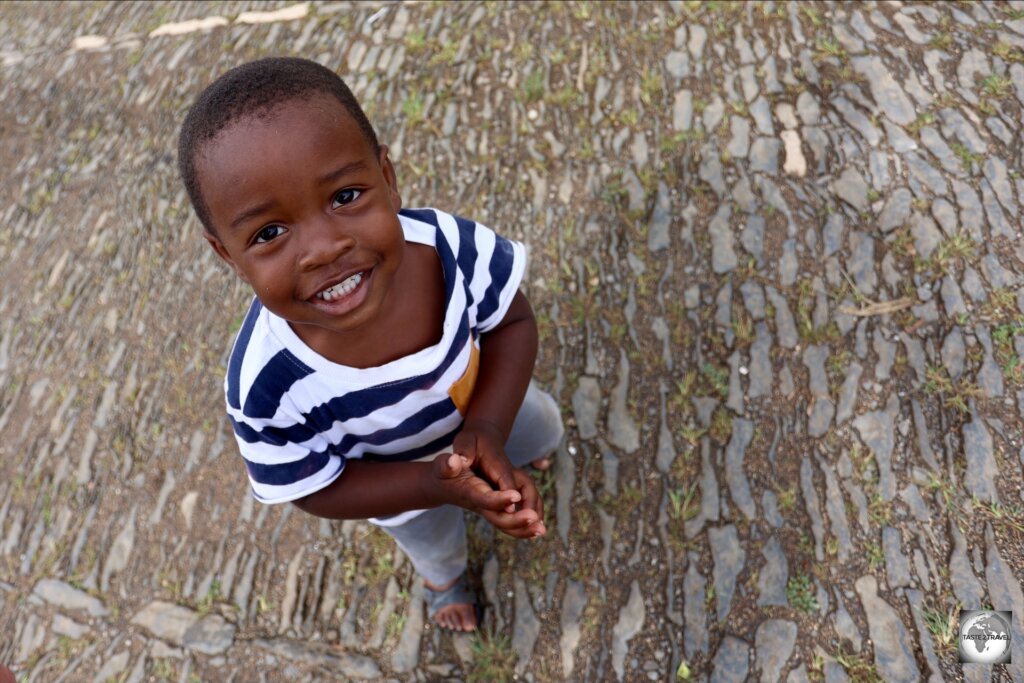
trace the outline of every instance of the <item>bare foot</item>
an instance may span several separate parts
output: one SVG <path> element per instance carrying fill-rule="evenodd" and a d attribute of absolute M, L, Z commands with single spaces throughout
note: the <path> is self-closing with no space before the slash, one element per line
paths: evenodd
<path fill-rule="evenodd" d="M 433 616 L 434 622 L 439 626 L 449 630 L 470 632 L 476 630 L 477 624 L 475 605 L 471 603 L 457 603 L 441 607 Z M 434 591 L 445 591 L 458 581 L 458 577 L 444 585 L 436 586 L 424 580 L 425 587 Z"/>
<path fill-rule="evenodd" d="M 551 466 L 553 461 L 551 455 L 546 456 L 542 457 L 535 460 L 530 463 L 533 468 L 539 471 L 547 471 Z"/>

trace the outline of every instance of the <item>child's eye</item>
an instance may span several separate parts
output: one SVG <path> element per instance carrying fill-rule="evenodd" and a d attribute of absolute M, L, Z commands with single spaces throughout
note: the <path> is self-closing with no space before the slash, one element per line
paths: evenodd
<path fill-rule="evenodd" d="M 270 225 L 263 228 L 255 235 L 255 243 L 265 243 L 270 241 L 279 236 L 285 232 L 285 227 L 278 225 Z"/>
<path fill-rule="evenodd" d="M 361 190 L 346 188 L 336 193 L 333 198 L 333 204 L 332 208 L 337 208 L 340 206 L 346 205 L 354 201 L 362 194 Z"/>

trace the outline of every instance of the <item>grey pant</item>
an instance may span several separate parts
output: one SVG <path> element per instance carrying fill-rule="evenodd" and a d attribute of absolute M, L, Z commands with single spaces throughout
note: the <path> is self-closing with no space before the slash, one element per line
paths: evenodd
<path fill-rule="evenodd" d="M 401 525 L 380 527 L 393 537 L 410 559 L 417 572 L 431 584 L 438 585 L 446 583 L 462 574 L 466 567 L 467 551 L 464 510 L 451 504 L 427 510 Z M 552 453 L 561 441 L 564 431 L 559 409 L 554 399 L 531 382 L 506 444 L 505 451 L 513 467 L 522 467 L 534 460 Z"/>

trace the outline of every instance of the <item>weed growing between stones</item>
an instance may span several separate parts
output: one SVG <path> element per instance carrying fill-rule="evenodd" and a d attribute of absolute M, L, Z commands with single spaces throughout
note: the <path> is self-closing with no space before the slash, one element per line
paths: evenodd
<path fill-rule="evenodd" d="M 507 636 L 496 637 L 480 632 L 474 639 L 471 646 L 473 658 L 466 673 L 466 683 L 507 683 L 513 680 L 513 667 L 515 659 L 515 654 L 511 646 L 511 639 Z"/>
<path fill-rule="evenodd" d="M 816 597 L 813 583 L 811 579 L 808 575 L 801 573 L 797 573 L 788 580 L 786 593 L 789 602 L 793 607 L 811 615 L 815 614 L 819 609 L 819 604 Z"/>
<path fill-rule="evenodd" d="M 941 652 L 948 652 L 952 650 L 957 640 L 958 615 L 961 605 L 957 602 L 946 612 L 926 604 L 921 609 L 921 615 L 934 639 L 937 649 Z"/>

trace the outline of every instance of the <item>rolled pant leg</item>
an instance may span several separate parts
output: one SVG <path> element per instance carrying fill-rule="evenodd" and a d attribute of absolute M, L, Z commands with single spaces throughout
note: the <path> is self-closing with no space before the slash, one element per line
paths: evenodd
<path fill-rule="evenodd" d="M 506 443 L 505 451 L 513 467 L 524 467 L 532 461 L 550 454 L 558 447 L 564 434 L 564 429 L 559 408 L 553 397 L 541 390 L 531 381 Z"/>
<path fill-rule="evenodd" d="M 410 559 L 417 572 L 432 585 L 442 585 L 461 575 L 466 568 L 467 554 L 464 514 L 463 509 L 452 505 L 446 505 L 427 510 L 402 525 L 379 527 L 393 537 Z"/>

